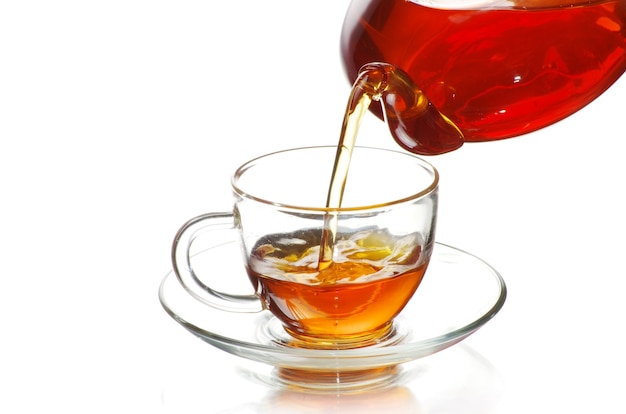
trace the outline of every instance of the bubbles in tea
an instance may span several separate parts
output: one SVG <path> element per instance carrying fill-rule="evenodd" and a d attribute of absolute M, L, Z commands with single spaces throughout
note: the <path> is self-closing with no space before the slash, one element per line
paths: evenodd
<path fill-rule="evenodd" d="M 327 341 L 335 343 L 363 342 L 364 338 L 379 338 L 391 329 L 391 321 L 404 307 L 419 286 L 427 267 L 427 261 L 422 258 L 422 240 L 418 234 L 394 236 L 385 231 L 371 230 L 345 234 L 338 232 L 335 245 L 333 262 L 326 268 L 318 269 L 321 231 L 312 229 L 293 234 L 278 234 L 265 237 L 257 243 L 250 257 L 247 269 L 251 280 L 263 302 L 283 323 L 292 336 L 311 342 Z"/>

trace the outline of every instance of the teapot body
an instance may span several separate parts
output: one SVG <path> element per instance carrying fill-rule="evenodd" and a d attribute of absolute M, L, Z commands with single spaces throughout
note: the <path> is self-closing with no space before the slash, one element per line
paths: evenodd
<path fill-rule="evenodd" d="M 421 4 L 421 0 L 353 0 L 347 12 L 341 34 L 341 54 L 348 77 L 354 82 L 361 67 L 370 62 L 387 62 L 405 71 L 437 109 L 459 127 L 467 141 L 488 141 L 516 136 L 537 130 L 565 118 L 591 102 L 613 84 L 626 71 L 626 0 L 585 1 L 578 5 L 575 0 L 562 5 L 559 0 L 516 0 L 527 3 L 507 2 L 468 7 L 463 0 L 434 0 Z"/>

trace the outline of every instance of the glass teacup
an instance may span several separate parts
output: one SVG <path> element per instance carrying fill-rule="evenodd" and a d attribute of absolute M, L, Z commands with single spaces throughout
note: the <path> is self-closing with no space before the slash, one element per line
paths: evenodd
<path fill-rule="evenodd" d="M 278 152 L 259 157 L 241 166 L 232 176 L 232 187 L 235 200 L 232 212 L 203 214 L 188 221 L 177 233 L 172 248 L 173 269 L 180 282 L 191 295 L 208 305 L 232 312 L 254 312 L 268 310 L 281 321 L 284 328 L 294 340 L 292 345 L 314 348 L 349 348 L 365 346 L 381 341 L 393 334 L 393 321 L 411 298 L 424 277 L 434 245 L 438 190 L 438 173 L 433 166 L 412 154 L 380 149 L 356 147 L 353 153 L 341 208 L 325 207 L 336 147 L 309 147 Z M 220 245 L 237 238 L 243 254 L 243 265 L 254 289 L 254 294 L 242 295 L 216 290 L 194 272 L 189 250 L 198 237 L 213 239 L 213 245 Z M 322 248 L 332 248 L 331 262 L 319 260 Z M 232 274 L 219 275 L 224 278 L 237 277 L 235 269 Z M 224 230 L 232 232 L 231 239 L 224 238 Z M 332 243 L 324 241 L 330 232 Z"/>

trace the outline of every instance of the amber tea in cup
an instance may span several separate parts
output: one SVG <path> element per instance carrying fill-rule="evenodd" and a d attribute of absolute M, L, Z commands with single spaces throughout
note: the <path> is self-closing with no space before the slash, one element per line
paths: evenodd
<path fill-rule="evenodd" d="M 228 311 L 249 312 L 268 310 L 281 322 L 284 329 L 294 339 L 291 345 L 314 348 L 349 348 L 365 346 L 383 340 L 393 333 L 393 321 L 412 297 L 424 277 L 433 250 L 437 207 L 438 173 L 430 164 L 411 154 L 387 150 L 358 147 L 354 149 L 341 208 L 325 207 L 328 185 L 337 147 L 311 147 L 284 151 L 263 156 L 245 164 L 233 174 L 232 187 L 235 200 L 232 212 L 206 214 L 190 220 L 178 232 L 172 248 L 174 271 L 182 284 L 192 296 L 208 305 Z M 242 264 L 233 264 L 232 274 L 213 275 L 222 278 L 237 277 L 237 266 L 247 271 L 255 294 L 237 295 L 216 290 L 192 269 L 189 248 L 198 237 L 212 238 L 215 246 L 237 239 L 242 252 Z M 323 237 L 330 229 L 333 237 L 331 260 L 320 261 Z M 216 230 L 227 230 L 231 239 L 225 238 L 224 233 Z"/>

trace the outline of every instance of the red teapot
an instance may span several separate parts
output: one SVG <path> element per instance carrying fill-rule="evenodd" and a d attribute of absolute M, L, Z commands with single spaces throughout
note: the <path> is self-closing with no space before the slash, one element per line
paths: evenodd
<path fill-rule="evenodd" d="M 441 114 L 459 128 L 465 141 L 488 141 L 518 136 L 547 126 L 569 116 L 594 100 L 615 82 L 626 70 L 626 0 L 352 0 L 344 21 L 341 37 L 341 53 L 346 72 L 351 81 L 357 80 L 360 68 L 372 62 L 384 62 L 401 71 Z M 369 108 L 382 118 L 385 101 L 381 105 L 373 105 Z M 428 153 L 444 152 L 454 149 L 452 145 Z M 405 141 L 402 146 L 411 150 Z M 421 153 L 416 145 L 414 152 Z"/>

